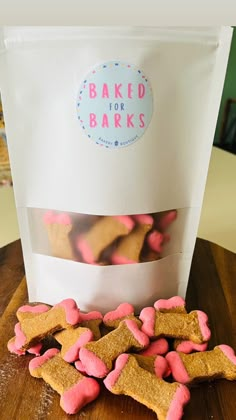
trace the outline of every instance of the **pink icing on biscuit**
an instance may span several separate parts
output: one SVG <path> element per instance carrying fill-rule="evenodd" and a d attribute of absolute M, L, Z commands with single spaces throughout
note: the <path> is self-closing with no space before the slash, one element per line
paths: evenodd
<path fill-rule="evenodd" d="M 208 322 L 208 318 L 206 314 L 202 311 L 199 311 L 199 310 L 195 312 L 197 312 L 199 325 L 204 342 L 205 341 L 209 341 L 209 340 L 211 336 L 211 332 L 207 324 Z"/>
<path fill-rule="evenodd" d="M 73 222 L 71 222 L 71 218 L 68 214 L 64 213 L 59 213 L 61 214 L 57 214 L 56 218 L 56 222 L 59 224 L 65 225 L 69 225 Z"/>
<path fill-rule="evenodd" d="M 203 352 L 201 351 L 206 351 L 208 345 L 207 341 L 206 343 L 198 344 L 191 341 L 185 340 L 187 341 L 182 341 L 181 343 L 177 345 L 176 350 L 176 351 L 181 352 L 187 354 L 191 353 L 193 351 L 198 351 Z"/>
<path fill-rule="evenodd" d="M 47 311 L 51 308 L 47 305 L 43 304 L 39 304 L 34 306 L 28 305 L 24 305 L 20 307 L 17 311 L 17 312 L 21 312 L 26 313 L 24 312 L 31 313 L 42 313 Z"/>
<path fill-rule="evenodd" d="M 129 315 L 134 314 L 134 306 L 128 303 L 122 303 L 116 309 L 105 314 L 103 319 L 104 321 L 105 322 L 110 320 L 112 321 Z"/>
<path fill-rule="evenodd" d="M 64 411 L 69 414 L 74 414 L 78 412 L 83 406 L 92 401 L 98 396 L 100 391 L 100 387 L 98 383 L 95 379 L 89 378 L 83 378 L 83 379 L 66 391 L 61 395 L 60 404 Z"/>
<path fill-rule="evenodd" d="M 236 356 L 234 351 L 230 346 L 222 344 L 223 345 L 216 346 L 219 347 L 221 350 L 230 361 L 235 365 L 236 365 Z"/>
<path fill-rule="evenodd" d="M 134 222 L 130 216 L 114 216 L 114 218 L 118 220 L 118 221 L 126 226 L 130 231 L 132 230 L 134 226 Z"/>
<path fill-rule="evenodd" d="M 73 299 L 66 299 L 62 301 L 54 306 L 54 308 L 60 306 L 64 308 L 66 315 L 66 322 L 72 325 L 78 324 L 80 320 L 80 311 L 76 303 Z"/>
<path fill-rule="evenodd" d="M 80 311 L 80 322 L 92 320 L 101 319 L 102 321 L 103 317 L 102 314 L 100 312 L 96 311 L 92 311 L 87 313 L 81 313 Z"/>
<path fill-rule="evenodd" d="M 21 349 L 21 347 L 23 347 L 26 342 L 26 337 L 21 328 L 20 322 L 18 322 L 15 326 L 14 330 L 15 332 L 16 337 L 15 338 L 15 345 L 16 349 Z"/>
<path fill-rule="evenodd" d="M 86 370 L 81 361 L 79 360 L 78 359 L 75 363 L 75 366 L 78 371 L 83 374 L 87 374 Z"/>
<path fill-rule="evenodd" d="M 124 321 L 136 340 L 143 346 L 146 347 L 149 345 L 149 339 L 147 335 L 142 331 L 139 328 L 137 324 L 134 320 L 129 320 L 129 319 Z"/>
<path fill-rule="evenodd" d="M 10 352 L 14 354 L 21 355 L 25 355 L 26 353 L 26 351 L 25 350 L 17 349 L 15 345 L 15 340 L 11 340 L 7 343 L 7 347 Z"/>
<path fill-rule="evenodd" d="M 154 306 L 156 310 L 160 310 L 164 309 L 167 310 L 178 307 L 185 307 L 185 301 L 182 297 L 178 296 L 175 296 L 169 299 L 161 299 L 157 300 L 154 304 Z"/>
<path fill-rule="evenodd" d="M 46 362 L 52 358 L 57 354 L 59 353 L 59 350 L 55 348 L 52 348 L 48 350 L 41 356 L 33 358 L 29 363 L 29 369 L 31 372 L 36 369 L 40 367 Z"/>
<path fill-rule="evenodd" d="M 167 374 L 167 373 L 169 370 L 168 364 L 165 358 L 161 356 L 157 356 L 154 363 L 154 370 L 155 374 L 158 378 L 162 378 L 168 375 Z"/>
<path fill-rule="evenodd" d="M 106 387 L 108 390 L 112 390 L 113 387 L 117 381 L 122 371 L 128 360 L 129 356 L 128 354 L 124 353 L 120 355 L 119 355 L 115 363 L 115 369 L 107 375 L 107 376 L 104 381 L 104 383 Z"/>
<path fill-rule="evenodd" d="M 141 310 L 139 317 L 143 323 L 141 330 L 150 337 L 153 337 L 154 335 L 155 321 L 155 309 L 152 307 L 147 307 Z"/>
<path fill-rule="evenodd" d="M 43 343 L 39 343 L 33 346 L 28 349 L 27 350 L 28 353 L 33 354 L 37 356 L 39 356 L 43 345 L 41 344 Z"/>
<path fill-rule="evenodd" d="M 119 265 L 124 264 L 135 264 L 136 262 L 136 261 L 128 259 L 127 257 L 117 254 L 119 253 L 114 253 L 111 258 L 112 263 L 115 264 Z"/>
<path fill-rule="evenodd" d="M 176 392 L 172 401 L 169 409 L 167 415 L 166 420 L 179 420 L 182 418 L 183 414 L 183 408 L 187 403 L 190 399 L 190 393 L 187 387 L 183 385 L 180 385 L 176 391 Z"/>
<path fill-rule="evenodd" d="M 150 248 L 154 251 L 160 253 L 162 252 L 162 245 L 164 237 L 163 234 L 155 230 L 149 234 L 148 234 L 147 238 L 147 242 Z"/>
<path fill-rule="evenodd" d="M 43 219 L 45 224 L 51 224 L 55 222 L 56 218 L 56 214 L 52 211 L 48 211 L 44 214 Z"/>
<path fill-rule="evenodd" d="M 91 330 L 87 330 L 82 334 L 81 335 L 79 338 L 70 348 L 65 354 L 63 358 L 66 362 L 71 363 L 78 359 L 79 355 L 79 351 L 81 347 L 90 341 L 94 340 L 93 339 L 93 334 Z"/>
<path fill-rule="evenodd" d="M 145 214 L 140 214 L 138 215 L 134 215 L 133 217 L 136 222 L 140 224 L 153 225 L 153 220 L 152 216 Z"/>
<path fill-rule="evenodd" d="M 190 382 L 190 378 L 180 357 L 178 353 L 174 351 L 171 351 L 173 352 L 169 352 L 166 356 L 166 359 L 170 367 L 172 375 L 176 381 L 184 384 Z"/>
<path fill-rule="evenodd" d="M 166 354 L 168 352 L 169 346 L 168 341 L 164 338 L 160 338 L 150 343 L 150 345 L 144 350 L 140 352 L 139 353 L 139 354 L 147 356 L 158 355 Z"/>
<path fill-rule="evenodd" d="M 89 245 L 86 240 L 82 237 L 79 237 L 77 241 L 77 247 L 81 254 L 85 262 L 91 264 L 95 264 L 95 260 L 91 249 Z"/>
<path fill-rule="evenodd" d="M 88 375 L 99 377 L 103 377 L 106 376 L 109 371 L 109 370 L 104 362 L 91 351 L 85 348 L 86 347 L 81 347 L 79 354 L 79 357 L 82 363 L 86 368 L 86 371 Z"/>

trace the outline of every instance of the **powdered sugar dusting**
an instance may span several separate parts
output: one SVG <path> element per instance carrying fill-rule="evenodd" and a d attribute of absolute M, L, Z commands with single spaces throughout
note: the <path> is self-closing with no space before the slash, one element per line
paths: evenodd
<path fill-rule="evenodd" d="M 19 370 L 19 366 L 18 359 L 20 357 L 12 354 L 9 354 L 7 358 L 0 365 L 0 400 L 2 401 L 7 397 L 8 389 L 8 385 L 16 375 Z"/>
<path fill-rule="evenodd" d="M 39 396 L 39 399 L 40 403 L 38 407 L 34 417 L 30 419 L 35 420 L 44 420 L 46 416 L 47 416 L 51 414 L 51 407 L 52 405 L 55 392 L 49 385 L 45 383 Z"/>

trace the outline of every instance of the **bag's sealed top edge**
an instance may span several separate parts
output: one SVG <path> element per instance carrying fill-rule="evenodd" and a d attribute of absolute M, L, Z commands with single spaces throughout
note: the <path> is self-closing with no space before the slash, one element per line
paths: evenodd
<path fill-rule="evenodd" d="M 224 35 L 231 36 L 232 29 L 229 27 L 153 27 L 101 26 L 33 26 L 4 26 L 0 28 L 0 49 L 5 50 L 27 42 L 60 41 L 70 41 L 82 39 L 107 40 L 131 39 L 150 40 L 158 40 L 166 42 L 187 42 L 208 43 L 217 44 Z"/>

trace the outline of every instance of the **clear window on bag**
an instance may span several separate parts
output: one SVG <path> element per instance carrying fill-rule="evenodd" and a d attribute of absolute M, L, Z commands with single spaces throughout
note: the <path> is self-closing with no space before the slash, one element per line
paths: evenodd
<path fill-rule="evenodd" d="M 103 216 L 76 213 L 54 210 L 28 208 L 28 214 L 33 252 L 64 259 L 75 261 L 82 263 L 105 266 L 109 265 L 132 264 L 149 262 L 158 260 L 170 254 L 182 251 L 182 243 L 184 239 L 184 226 L 187 219 L 187 209 L 173 209 L 155 213 L 131 215 Z"/>

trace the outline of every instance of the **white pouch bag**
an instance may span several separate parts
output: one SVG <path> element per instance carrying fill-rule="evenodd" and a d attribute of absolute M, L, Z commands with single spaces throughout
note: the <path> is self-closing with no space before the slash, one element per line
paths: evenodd
<path fill-rule="evenodd" d="M 201 209 L 208 166 L 226 69 L 232 32 L 230 28 L 185 28 L 87 27 L 6 27 L 1 30 L 0 88 L 2 97 L 13 179 L 29 296 L 29 300 L 53 304 L 64 298 L 73 297 L 83 311 L 95 309 L 107 312 L 126 300 L 137 308 L 152 304 L 157 298 L 167 298 L 174 295 L 185 295 Z"/>

